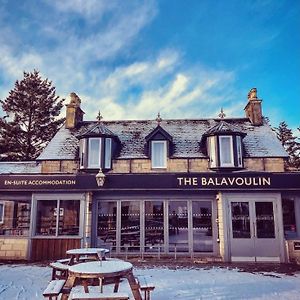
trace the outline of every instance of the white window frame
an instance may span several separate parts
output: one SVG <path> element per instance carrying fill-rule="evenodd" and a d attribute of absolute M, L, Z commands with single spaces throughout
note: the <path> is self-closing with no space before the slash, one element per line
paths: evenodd
<path fill-rule="evenodd" d="M 104 163 L 104 168 L 109 169 L 111 169 L 111 165 L 112 149 L 112 139 L 110 138 L 105 138 L 105 146 Z"/>
<path fill-rule="evenodd" d="M 211 136 L 208 138 L 209 144 L 208 143 L 209 151 L 209 155 L 210 163 L 210 167 L 213 168 L 217 167 L 217 159 L 216 142 L 216 138 L 215 136 Z"/>
<path fill-rule="evenodd" d="M 4 218 L 5 204 L 4 202 L 0 202 L 0 204 L 2 207 L 2 214 L 0 214 L 0 224 L 3 224 L 4 222 Z"/>
<path fill-rule="evenodd" d="M 95 168 L 99 169 L 101 165 L 101 153 L 102 143 L 101 138 L 89 138 L 88 149 L 88 168 Z M 97 164 L 92 164 L 91 161 L 91 145 L 93 140 L 97 140 L 99 143 L 99 147 L 98 160 Z"/>
<path fill-rule="evenodd" d="M 233 144 L 233 140 L 232 136 L 227 135 L 225 136 L 219 136 L 219 143 L 220 163 L 220 167 L 234 167 L 234 157 Z M 229 139 L 230 141 L 230 154 L 231 162 L 229 163 L 224 163 L 223 161 L 222 144 L 222 140 L 224 139 Z"/>
<path fill-rule="evenodd" d="M 243 166 L 243 162 L 242 147 L 242 140 L 241 136 L 236 136 L 236 142 L 237 158 L 237 165 L 238 167 L 242 167 Z"/>
<path fill-rule="evenodd" d="M 33 206 L 30 225 L 30 230 L 33 234 L 31 235 L 35 237 L 52 238 L 60 238 L 60 239 L 65 237 L 69 238 L 76 237 L 83 237 L 84 221 L 84 216 L 83 218 L 86 202 L 84 194 L 75 194 L 69 193 L 71 194 L 46 194 L 48 195 L 42 194 L 34 194 L 32 200 L 33 200 L 32 204 L 32 208 Z M 56 206 L 57 212 L 60 207 L 60 201 L 80 201 L 80 206 L 78 218 L 79 218 L 79 233 L 75 235 L 58 235 L 59 218 L 56 217 L 55 234 L 49 235 L 43 235 L 37 234 L 36 230 L 37 224 L 37 209 L 39 201 L 49 201 L 53 201 L 52 200 L 56 201 Z"/>
<path fill-rule="evenodd" d="M 167 168 L 167 141 L 161 140 L 157 141 L 151 141 L 151 160 L 152 168 L 157 169 Z M 157 166 L 159 165 L 154 165 L 153 152 L 154 154 L 154 145 L 157 144 L 163 144 L 164 153 L 162 154 L 164 155 L 163 160 L 163 165 Z"/>
<path fill-rule="evenodd" d="M 87 142 L 86 139 L 81 139 L 80 142 L 80 169 L 83 169 L 85 167 L 85 163 L 83 162 L 85 162 L 86 150 L 86 146 Z"/>

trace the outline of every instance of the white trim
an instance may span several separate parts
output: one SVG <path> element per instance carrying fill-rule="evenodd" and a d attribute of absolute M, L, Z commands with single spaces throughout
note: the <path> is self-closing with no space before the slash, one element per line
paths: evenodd
<path fill-rule="evenodd" d="M 86 139 L 81 139 L 80 142 L 80 169 L 83 169 L 85 166 L 84 165 L 86 153 L 86 149 L 87 145 L 85 144 L 87 144 Z"/>
<path fill-rule="evenodd" d="M 104 168 L 111 169 L 111 164 L 112 148 L 112 139 L 110 138 L 105 138 L 105 147 L 104 151 L 105 149 L 104 160 Z M 109 147 L 107 146 L 109 145 Z M 107 148 L 108 147 L 108 150 Z"/>
<path fill-rule="evenodd" d="M 5 202 L 0 202 L 0 205 L 2 205 L 2 215 L 0 215 L 0 224 L 3 224 L 4 222 L 4 216 L 5 206 Z"/>
<path fill-rule="evenodd" d="M 220 167 L 234 167 L 234 160 L 233 145 L 233 141 L 232 136 L 219 136 L 219 142 L 220 160 Z M 229 163 L 223 163 L 222 150 L 222 139 L 229 139 L 230 141 L 230 154 L 231 162 Z"/>
<path fill-rule="evenodd" d="M 88 153 L 88 168 L 100 168 L 101 160 L 101 146 L 102 148 L 101 138 L 89 138 Z M 99 151 L 98 156 L 98 160 L 96 164 L 92 164 L 91 161 L 91 142 L 94 141 L 98 141 Z"/>
<path fill-rule="evenodd" d="M 236 143 L 237 159 L 237 166 L 239 167 L 243 167 L 243 163 L 242 146 L 242 140 L 241 136 L 236 136 Z"/>
<path fill-rule="evenodd" d="M 217 166 L 217 160 L 216 143 L 216 137 L 214 136 L 210 136 L 208 140 L 209 142 L 208 146 L 209 150 L 210 166 L 212 168 L 218 167 Z"/>
<path fill-rule="evenodd" d="M 277 257 L 265 257 L 257 256 L 256 258 L 256 262 L 275 262 L 279 263 L 281 262 L 280 257 L 276 256 Z"/>
<path fill-rule="evenodd" d="M 151 141 L 151 162 L 152 168 L 167 168 L 167 141 L 163 140 L 158 140 L 160 141 Z M 155 166 L 154 163 L 153 155 L 154 151 L 154 144 L 161 144 L 165 145 L 163 147 L 164 152 L 163 155 L 164 155 L 163 160 L 163 165 L 159 166 Z"/>
<path fill-rule="evenodd" d="M 231 262 L 254 262 L 256 261 L 254 256 L 246 257 L 248 256 L 231 256 Z"/>

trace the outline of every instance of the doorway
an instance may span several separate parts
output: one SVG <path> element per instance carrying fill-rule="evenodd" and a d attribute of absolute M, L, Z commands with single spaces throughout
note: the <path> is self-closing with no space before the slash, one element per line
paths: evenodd
<path fill-rule="evenodd" d="M 280 262 L 280 244 L 278 230 L 278 226 L 275 219 L 276 205 L 275 201 L 271 200 L 258 201 L 236 200 L 229 201 L 230 219 L 230 233 L 231 261 L 258 262 Z"/>

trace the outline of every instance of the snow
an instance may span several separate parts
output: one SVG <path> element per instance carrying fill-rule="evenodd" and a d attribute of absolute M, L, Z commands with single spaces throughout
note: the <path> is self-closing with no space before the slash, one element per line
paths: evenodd
<path fill-rule="evenodd" d="M 166 132 L 172 136 L 174 145 L 172 158 L 206 158 L 206 154 L 202 152 L 200 144 L 203 134 L 216 125 L 221 120 L 209 119 L 199 119 L 179 120 L 162 120 L 161 126 Z M 287 154 L 275 134 L 266 122 L 261 126 L 253 126 L 247 118 L 241 119 L 224 119 L 230 126 L 234 126 L 236 130 L 247 134 L 243 140 L 245 153 L 245 157 L 287 157 Z M 122 145 L 117 159 L 129 159 L 148 158 L 145 153 L 146 138 L 157 126 L 157 121 L 153 120 L 128 120 L 126 121 L 104 121 L 103 123 L 108 130 L 117 135 Z M 38 158 L 38 160 L 62 160 L 67 159 L 74 160 L 78 155 L 79 141 L 77 137 L 94 128 L 96 122 L 81 122 L 77 128 L 70 130 L 63 127 L 59 130 Z"/>
<path fill-rule="evenodd" d="M 17 173 L 31 174 L 40 173 L 41 171 L 41 167 L 38 163 L 31 161 L 26 162 L 22 162 L 18 161 L 19 162 L 0 162 L 0 174 L 4 174 Z"/>
<path fill-rule="evenodd" d="M 300 272 L 293 276 L 267 272 L 261 273 L 254 273 L 242 272 L 238 269 L 232 269 L 217 267 L 203 267 L 196 268 L 181 268 L 169 269 L 166 267 L 134 268 L 135 275 L 144 275 L 155 285 L 155 289 L 152 293 L 151 300 L 163 300 L 182 299 L 186 300 L 207 299 L 299 299 L 300 291 Z M 26 300 L 43 299 L 42 293 L 51 277 L 51 270 L 48 266 L 28 265 L 0 265 L 0 299 L 7 299 Z M 125 292 L 130 293 L 127 281 L 123 280 L 120 285 L 120 292 Z M 104 290 L 109 292 L 112 286 L 105 286 Z"/>

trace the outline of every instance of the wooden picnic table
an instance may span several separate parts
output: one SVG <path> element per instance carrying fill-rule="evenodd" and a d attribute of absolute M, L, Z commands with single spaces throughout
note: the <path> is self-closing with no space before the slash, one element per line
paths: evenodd
<path fill-rule="evenodd" d="M 133 296 L 135 300 L 142 300 L 141 295 L 139 288 L 139 284 L 137 283 L 133 274 L 133 267 L 131 263 L 125 261 L 119 260 L 110 260 L 88 262 L 77 264 L 69 267 L 69 271 L 67 280 L 64 286 L 63 291 L 62 300 L 67 300 L 69 296 L 71 290 L 79 280 L 83 286 L 86 293 L 89 293 L 88 286 L 88 280 L 95 279 L 99 280 L 99 285 L 101 294 L 103 291 L 103 281 L 107 280 L 111 280 L 115 283 L 114 292 L 118 292 L 119 283 L 121 278 L 126 278 L 130 286 Z"/>
<path fill-rule="evenodd" d="M 105 260 L 105 256 L 108 252 L 109 254 L 109 250 L 104 248 L 79 248 L 77 249 L 71 249 L 66 251 L 66 254 L 71 256 L 70 260 L 68 264 L 71 265 L 75 264 L 80 262 L 80 258 L 82 257 L 86 257 L 88 259 L 101 260 Z"/>

